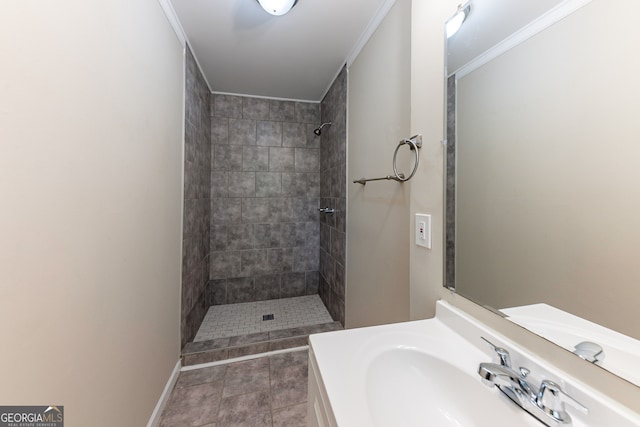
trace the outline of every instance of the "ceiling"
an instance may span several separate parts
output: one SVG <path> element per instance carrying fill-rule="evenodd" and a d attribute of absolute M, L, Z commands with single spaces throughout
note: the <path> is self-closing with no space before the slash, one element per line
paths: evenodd
<path fill-rule="evenodd" d="M 272 16 L 265 12 L 255 0 L 170 0 L 195 56 L 212 91 L 219 92 L 297 100 L 320 101 L 342 67 L 367 38 L 395 0 L 300 0 L 288 14 L 281 16 Z"/>

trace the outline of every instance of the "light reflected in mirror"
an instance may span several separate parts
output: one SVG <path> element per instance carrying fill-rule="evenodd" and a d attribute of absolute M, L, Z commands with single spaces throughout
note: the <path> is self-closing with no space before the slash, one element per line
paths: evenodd
<path fill-rule="evenodd" d="M 636 0 L 595 0 L 545 1 L 473 0 L 471 12 L 461 30 L 447 41 L 448 108 L 446 285 L 462 295 L 485 306 L 499 310 L 543 304 L 630 339 L 624 345 L 637 350 L 640 328 L 637 312 L 640 301 L 640 171 L 640 56 L 635 53 L 640 43 L 640 3 Z M 572 351 L 570 346 L 546 325 L 516 322 Z M 588 328 L 575 333 L 573 347 L 581 341 L 607 341 Z M 640 381 L 602 362 L 602 366 L 639 385 Z M 564 339 L 570 328 L 564 323 Z M 538 317 L 545 322 L 548 311 Z"/>

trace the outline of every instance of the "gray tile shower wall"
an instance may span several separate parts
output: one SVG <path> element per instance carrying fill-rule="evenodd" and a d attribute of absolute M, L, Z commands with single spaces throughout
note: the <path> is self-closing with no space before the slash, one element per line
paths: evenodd
<path fill-rule="evenodd" d="M 194 337 L 206 313 L 206 291 L 208 280 L 208 269 L 210 246 L 210 193 L 209 186 L 211 171 L 211 145 L 210 92 L 197 66 L 191 51 L 187 47 L 186 58 L 185 132 L 184 210 L 183 231 L 183 250 L 181 322 L 181 339 L 182 347 Z"/>
<path fill-rule="evenodd" d="M 320 105 L 316 103 L 285 101 L 230 95 L 213 94 L 211 98 L 211 158 L 210 281 L 207 291 L 207 306 L 256 301 L 314 294 L 318 292 L 319 280 L 319 255 L 320 139 L 313 132 L 320 120 Z"/>
<path fill-rule="evenodd" d="M 322 214 L 320 221 L 320 247 L 319 294 L 334 320 L 341 321 L 343 327 L 345 322 L 345 285 L 346 235 L 346 112 L 347 80 L 345 67 L 337 77 L 321 104 L 322 122 L 331 122 L 332 126 L 322 129 L 320 157 L 320 188 L 321 206 L 333 208 L 337 211 L 333 214 Z"/>

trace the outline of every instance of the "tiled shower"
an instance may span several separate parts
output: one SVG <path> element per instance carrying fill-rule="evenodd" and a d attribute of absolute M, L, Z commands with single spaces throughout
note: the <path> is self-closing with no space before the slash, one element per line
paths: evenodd
<path fill-rule="evenodd" d="M 346 222 L 346 119 L 347 73 L 345 68 L 337 77 L 321 104 L 322 122 L 332 122 L 331 127 L 322 133 L 321 162 L 321 206 L 334 208 L 336 212 L 332 215 L 322 215 L 320 222 L 320 279 L 319 294 L 334 320 L 340 321 L 344 327 L 345 321 L 345 300 Z"/>
<path fill-rule="evenodd" d="M 238 304 L 319 294 L 334 320 L 344 322 L 345 171 L 346 117 L 346 73 L 342 71 L 322 103 L 290 101 L 210 93 L 189 51 L 187 57 L 187 78 L 185 152 L 185 219 L 184 223 L 182 313 L 182 345 L 192 341 L 209 307 L 225 304 Z M 335 215 L 319 214 L 321 195 L 323 203 L 333 204 L 338 211 Z M 317 137 L 313 131 L 323 120 L 334 124 Z"/>
<path fill-rule="evenodd" d="M 210 93 L 205 81 L 201 74 L 189 49 L 187 47 L 186 58 L 185 134 L 183 229 L 181 321 L 181 347 L 193 338 L 207 311 L 205 296 L 208 281 L 210 242 L 209 244 L 210 206 L 211 144 Z"/>
<path fill-rule="evenodd" d="M 318 283 L 319 253 L 320 139 L 312 132 L 320 118 L 320 104 L 212 94 L 212 142 L 210 255 L 208 305 L 240 303 L 299 296 L 317 293 Z"/>

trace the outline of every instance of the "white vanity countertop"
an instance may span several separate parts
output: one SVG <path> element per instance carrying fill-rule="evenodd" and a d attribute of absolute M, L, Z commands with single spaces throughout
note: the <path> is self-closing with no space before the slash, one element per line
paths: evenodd
<path fill-rule="evenodd" d="M 577 414 L 568 409 L 573 418 L 573 427 L 600 426 L 625 427 L 640 426 L 640 416 L 591 390 L 583 390 L 580 383 L 567 384 L 559 374 L 545 371 L 545 364 L 534 361 L 522 363 L 522 358 L 528 356 L 519 347 L 449 304 L 438 301 L 436 318 L 426 320 L 347 330 L 309 336 L 310 348 L 316 360 L 332 411 L 339 426 L 400 426 L 405 427 L 431 425 L 444 426 L 541 427 L 541 423 L 513 403 L 497 389 L 485 386 L 477 372 L 480 363 L 493 361 L 493 350 L 479 338 L 483 336 L 510 351 L 516 362 L 531 369 L 532 380 L 550 379 L 560 383 L 565 390 L 591 410 L 589 415 Z M 456 332 L 464 322 L 470 323 L 463 336 Z M 450 320 L 455 318 L 456 327 L 450 327 Z"/>

